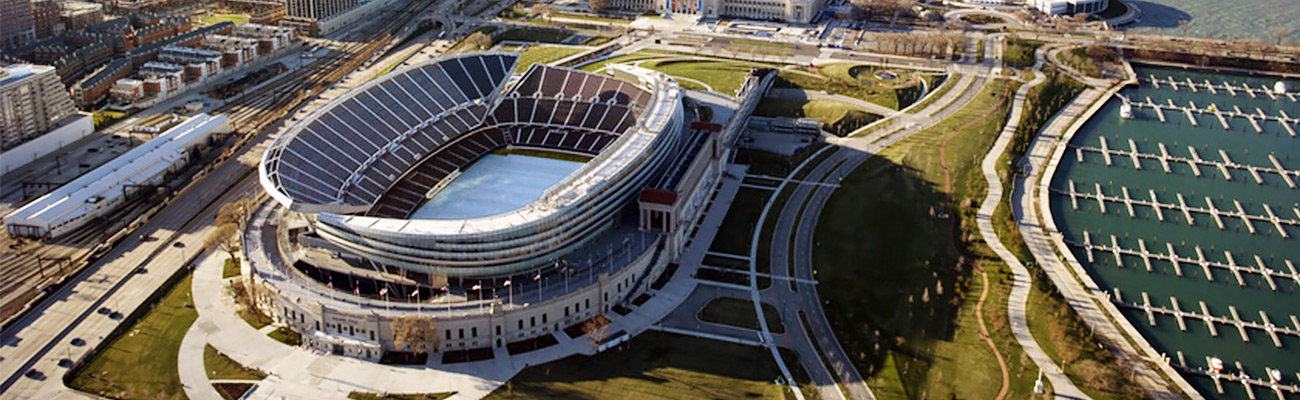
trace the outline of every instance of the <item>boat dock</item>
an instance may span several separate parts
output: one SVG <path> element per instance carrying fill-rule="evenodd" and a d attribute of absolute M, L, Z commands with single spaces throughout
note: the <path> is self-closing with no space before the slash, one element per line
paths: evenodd
<path fill-rule="evenodd" d="M 1285 232 L 1283 225 L 1300 226 L 1300 208 L 1295 208 L 1291 211 L 1297 215 L 1295 219 L 1278 217 L 1266 203 L 1262 203 L 1268 216 L 1247 213 L 1238 201 L 1234 200 L 1236 211 L 1218 209 L 1210 197 L 1204 197 L 1206 207 L 1200 207 L 1188 206 L 1180 193 L 1178 194 L 1179 204 L 1163 203 L 1153 200 L 1144 200 L 1132 199 L 1128 194 L 1126 187 L 1122 187 L 1123 198 L 1103 193 L 1100 183 L 1094 183 L 1094 193 L 1078 192 L 1071 182 L 1067 191 L 1056 189 L 1051 189 L 1053 193 L 1070 196 L 1072 205 L 1077 208 L 1077 199 L 1096 200 L 1102 212 L 1105 213 L 1106 202 L 1122 203 L 1129 211 L 1131 217 L 1135 217 L 1134 206 L 1143 206 L 1152 208 L 1156 213 L 1161 213 L 1165 209 L 1182 211 L 1184 216 L 1191 220 L 1191 213 L 1206 214 L 1215 219 L 1216 223 L 1221 230 L 1226 229 L 1226 225 L 1223 221 L 1224 217 L 1241 219 L 1254 235 L 1255 231 L 1250 222 L 1262 222 L 1273 226 L 1281 232 Z"/>
<path fill-rule="evenodd" d="M 1115 296 L 1111 299 L 1117 306 L 1142 311 L 1147 317 L 1150 326 L 1156 326 L 1156 315 L 1164 315 L 1174 317 L 1178 322 L 1187 319 L 1200 320 L 1208 325 L 1221 325 L 1231 328 L 1236 328 L 1244 343 L 1250 343 L 1249 330 L 1258 330 L 1267 334 L 1277 348 L 1281 348 L 1282 344 L 1280 336 L 1285 335 L 1300 337 L 1300 326 L 1287 327 L 1274 325 L 1270 322 L 1266 313 L 1260 310 L 1260 314 L 1263 323 L 1245 320 L 1241 318 L 1235 306 L 1228 306 L 1231 317 L 1210 315 L 1206 306 L 1201 302 L 1203 312 L 1187 311 L 1180 310 L 1176 307 L 1164 307 L 1152 305 L 1147 292 L 1142 292 L 1142 304 L 1124 302 L 1120 296 Z M 1185 330 L 1186 322 L 1180 322 L 1179 326 Z M 1177 298 L 1171 297 L 1172 304 L 1177 304 Z M 1217 328 L 1212 330 L 1217 334 Z M 1119 289 L 1114 289 L 1117 294 Z"/>
<path fill-rule="evenodd" d="M 1212 84 L 1207 80 L 1202 83 L 1195 83 L 1189 78 L 1181 82 L 1176 80 L 1172 77 L 1168 77 L 1163 79 L 1157 77 L 1152 74 L 1146 79 L 1142 79 L 1142 81 L 1152 84 L 1154 88 L 1159 89 L 1162 84 L 1168 85 L 1173 91 L 1178 91 L 1180 87 L 1191 89 L 1194 93 L 1201 89 L 1205 89 L 1213 94 L 1217 94 L 1219 89 L 1228 91 L 1231 96 L 1237 96 L 1238 92 L 1244 92 L 1256 99 L 1259 94 L 1264 94 L 1275 100 L 1284 97 L 1293 101 L 1297 101 L 1294 95 L 1290 93 L 1277 93 L 1265 86 L 1258 88 L 1253 88 L 1244 83 L 1239 86 L 1223 82 L 1218 85 Z"/>
<path fill-rule="evenodd" d="M 1228 261 L 1224 263 L 1205 259 L 1204 253 L 1199 246 L 1195 247 L 1196 255 L 1195 259 L 1178 255 L 1171 243 L 1166 243 L 1168 253 L 1157 253 L 1148 251 L 1144 240 L 1139 238 L 1140 250 L 1119 247 L 1113 237 L 1111 246 L 1093 244 L 1086 234 L 1084 244 L 1067 240 L 1067 244 L 1084 249 L 1087 257 L 1091 259 L 1094 251 L 1111 253 L 1119 261 L 1123 255 L 1140 257 L 1147 266 L 1147 272 L 1154 272 L 1150 265 L 1152 259 L 1168 262 L 1175 267 L 1177 275 L 1181 276 L 1181 264 L 1196 265 L 1201 267 L 1208 281 L 1213 281 L 1212 269 L 1216 268 L 1226 270 L 1232 273 L 1241 287 L 1247 286 L 1243 274 L 1261 275 L 1268 284 L 1272 291 L 1277 291 L 1277 285 L 1275 279 L 1290 279 L 1300 288 L 1300 275 L 1295 272 L 1292 260 L 1284 260 L 1291 272 L 1289 273 L 1271 269 L 1265 265 L 1260 256 L 1254 255 L 1256 262 L 1256 267 L 1238 265 L 1230 252 L 1224 252 Z"/>
<path fill-rule="evenodd" d="M 1187 364 L 1181 351 L 1177 353 L 1178 363 L 1170 365 L 1181 372 L 1194 375 L 1206 377 L 1212 380 L 1219 395 L 1225 394 L 1223 382 L 1241 384 L 1249 399 L 1257 399 L 1254 391 L 1256 387 L 1273 392 L 1278 400 L 1286 400 L 1287 394 L 1300 395 L 1300 385 L 1280 383 L 1274 383 L 1266 379 L 1256 379 L 1244 373 L 1244 369 L 1239 361 L 1234 363 L 1237 369 L 1237 373 L 1225 373 L 1215 371 L 1211 368 L 1192 367 Z M 1295 376 L 1300 382 L 1300 372 Z"/>
<path fill-rule="evenodd" d="M 1233 176 L 1229 170 L 1243 170 L 1251 174 L 1256 183 L 1261 185 L 1265 184 L 1262 174 L 1272 174 L 1280 176 L 1289 188 L 1296 189 L 1296 184 L 1292 176 L 1300 177 L 1300 171 L 1285 170 L 1275 156 L 1270 154 L 1271 167 L 1237 163 L 1233 161 L 1225 150 L 1220 149 L 1219 154 L 1222 161 L 1210 161 L 1201 158 L 1194 147 L 1189 146 L 1188 151 L 1191 157 L 1170 156 L 1163 143 L 1157 143 L 1161 154 L 1144 153 L 1137 151 L 1136 143 L 1129 138 L 1130 150 L 1111 149 L 1105 138 L 1100 137 L 1100 147 L 1069 145 L 1076 148 L 1077 159 L 1083 160 L 1082 152 L 1086 151 L 1101 153 L 1106 162 L 1106 166 L 1112 166 L 1112 156 L 1126 157 L 1133 161 L 1135 169 L 1141 170 L 1140 159 L 1152 159 L 1160 162 L 1165 173 L 1172 173 L 1169 162 L 1180 162 L 1188 164 L 1192 169 L 1195 176 L 1200 176 L 1198 165 L 1210 166 L 1218 170 L 1226 180 L 1233 181 Z"/>
<path fill-rule="evenodd" d="M 1295 137 L 1296 133 L 1293 124 L 1300 123 L 1300 121 L 1287 115 L 1283 112 L 1278 115 L 1269 115 L 1258 109 L 1256 113 L 1248 113 L 1241 110 L 1235 105 L 1233 110 L 1224 110 L 1213 104 L 1209 107 L 1201 108 L 1190 102 L 1187 106 L 1180 106 L 1175 104 L 1172 99 L 1167 100 L 1167 104 L 1156 103 L 1148 97 L 1146 102 L 1130 102 L 1124 98 L 1124 102 L 1132 107 L 1153 109 L 1157 112 L 1157 116 L 1162 123 L 1167 122 L 1163 111 L 1167 110 L 1184 113 L 1193 127 L 1199 126 L 1199 121 L 1194 117 L 1194 113 L 1199 114 L 1210 114 L 1215 116 L 1226 131 L 1232 129 L 1227 118 L 1243 118 L 1248 120 L 1254 130 L 1258 133 L 1263 133 L 1263 127 L 1262 122 L 1277 122 L 1285 129 L 1290 136 Z"/>

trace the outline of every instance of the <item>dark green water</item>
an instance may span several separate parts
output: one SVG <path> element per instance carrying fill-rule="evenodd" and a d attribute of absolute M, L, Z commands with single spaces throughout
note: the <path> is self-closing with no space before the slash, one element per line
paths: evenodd
<path fill-rule="evenodd" d="M 1109 245 L 1112 234 L 1122 248 L 1137 250 L 1141 239 L 1152 253 L 1166 254 L 1166 243 L 1172 243 L 1179 256 L 1196 258 L 1195 247 L 1199 245 L 1208 260 L 1227 263 L 1226 250 L 1238 265 L 1254 267 L 1257 254 L 1270 269 L 1287 272 L 1285 259 L 1300 267 L 1300 227 L 1284 225 L 1289 238 L 1282 238 L 1272 223 L 1252 221 L 1256 232 L 1252 235 L 1241 219 L 1224 217 L 1222 231 L 1210 215 L 1193 213 L 1194 224 L 1189 225 L 1180 211 L 1163 210 L 1163 223 L 1150 207 L 1136 206 L 1134 218 L 1121 203 L 1108 202 L 1104 214 L 1094 200 L 1080 199 L 1078 211 L 1073 209 L 1068 195 L 1052 194 L 1051 205 L 1057 224 L 1068 241 L 1083 242 L 1086 230 L 1095 244 Z M 1078 192 L 1093 193 L 1098 182 L 1106 195 L 1121 196 L 1125 186 L 1134 200 L 1149 200 L 1148 190 L 1154 190 L 1161 203 L 1177 203 L 1176 194 L 1182 193 L 1189 207 L 1205 207 L 1208 196 L 1219 211 L 1236 211 L 1233 200 L 1239 201 L 1248 214 L 1267 216 L 1262 204 L 1267 204 L 1280 219 L 1300 219 L 1292 210 L 1300 207 L 1300 189 L 1291 189 L 1277 174 L 1262 174 L 1264 184 L 1258 184 L 1246 170 L 1230 169 L 1232 180 L 1226 180 L 1217 169 L 1201 165 L 1199 178 L 1186 163 L 1173 163 L 1167 174 L 1156 159 L 1144 159 L 1138 171 L 1127 156 L 1112 156 L 1112 165 L 1107 166 L 1101 153 L 1085 152 L 1081 163 L 1072 147 L 1063 158 L 1051 187 L 1068 191 L 1068 180 L 1074 180 Z M 1171 307 L 1170 297 L 1176 297 L 1182 310 L 1200 312 L 1198 303 L 1204 301 L 1212 315 L 1230 317 L 1229 306 L 1235 306 L 1242 319 L 1262 323 L 1262 310 L 1274 325 L 1292 327 L 1290 316 L 1300 317 L 1300 287 L 1292 279 L 1274 278 L 1278 291 L 1272 291 L 1260 274 L 1243 274 L 1244 288 L 1227 269 L 1212 268 L 1213 281 L 1208 281 L 1199 265 L 1182 264 L 1183 277 L 1177 276 L 1171 263 L 1152 259 L 1153 272 L 1147 272 L 1140 257 L 1126 255 L 1120 268 L 1110 253 L 1094 252 L 1094 262 L 1088 262 L 1085 249 L 1074 247 L 1073 252 L 1096 282 L 1109 290 L 1118 287 L 1126 302 L 1142 302 L 1141 292 L 1148 293 L 1154 306 Z M 1291 137 L 1278 122 L 1262 122 L 1263 133 L 1257 133 L 1245 118 L 1229 118 L 1230 130 L 1225 130 L 1215 116 L 1195 114 L 1200 127 L 1193 127 L 1184 113 L 1165 110 L 1166 124 L 1159 121 L 1153 109 L 1134 108 L 1136 119 L 1126 120 L 1118 117 L 1122 100 L 1116 97 L 1103 106 L 1075 135 L 1070 145 L 1100 147 L 1100 137 L 1105 137 L 1111 150 L 1129 150 L 1128 140 L 1133 138 L 1140 153 L 1159 154 L 1158 143 L 1164 143 L 1171 157 L 1191 157 L 1188 147 L 1192 145 L 1203 160 L 1220 161 L 1219 150 L 1225 150 L 1235 163 L 1272 168 L 1268 155 L 1274 154 L 1287 170 L 1300 170 L 1300 138 Z M 1276 348 L 1265 331 L 1247 329 L 1251 342 L 1244 342 L 1236 328 L 1218 324 L 1219 337 L 1212 337 L 1202 321 L 1187 319 L 1187 332 L 1181 331 L 1173 317 L 1157 316 L 1156 327 L 1150 325 L 1144 312 L 1133 310 L 1124 313 L 1154 347 L 1177 363 L 1176 352 L 1182 351 L 1189 366 L 1206 368 L 1206 356 L 1217 355 L 1231 368 L 1238 361 L 1252 377 L 1265 377 L 1265 366 L 1282 370 L 1285 382 L 1295 385 L 1300 367 L 1300 337 L 1281 335 L 1283 348 Z M 1216 95 L 1203 88 L 1194 93 L 1184 85 L 1176 92 L 1166 84 L 1157 89 L 1144 81 L 1140 87 L 1125 88 L 1120 94 L 1144 103 L 1147 97 L 1163 105 L 1170 99 L 1183 107 L 1191 101 L 1201 108 L 1211 104 L 1230 111 L 1234 105 L 1251 114 L 1258 108 L 1272 116 L 1284 111 L 1292 117 L 1300 117 L 1300 104 L 1282 96 L 1277 101 L 1261 93 L 1255 99 L 1240 90 L 1235 97 L 1222 89 Z M 1205 81 L 1272 88 L 1277 79 L 1224 75 L 1168 69 L 1136 69 L 1142 79 L 1152 74 L 1162 79 Z M 1210 379 L 1187 375 L 1188 380 L 1209 398 L 1247 399 L 1241 385 L 1225 385 L 1226 394 L 1218 395 Z M 1275 394 L 1256 388 L 1256 398 L 1275 398 Z M 1292 92 L 1300 87 L 1300 82 L 1288 82 Z"/>

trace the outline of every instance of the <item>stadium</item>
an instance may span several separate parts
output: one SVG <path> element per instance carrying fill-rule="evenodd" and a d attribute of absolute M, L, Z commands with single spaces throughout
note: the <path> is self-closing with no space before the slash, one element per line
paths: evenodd
<path fill-rule="evenodd" d="M 371 360 L 397 350 L 388 321 L 411 314 L 436 319 L 443 363 L 492 358 L 493 348 L 508 348 L 511 354 L 548 347 L 563 332 L 608 311 L 623 312 L 651 295 L 682 247 L 687 233 L 719 177 L 721 148 L 716 125 L 695 123 L 676 82 L 663 73 L 626 65 L 610 65 L 608 75 L 538 64 L 516 74 L 517 53 L 473 52 L 442 57 L 389 72 L 327 103 L 291 125 L 267 149 L 258 168 L 260 181 L 271 199 L 255 212 L 244 235 L 245 277 L 270 290 L 256 290 L 255 301 L 266 314 L 300 332 L 310 348 Z"/>

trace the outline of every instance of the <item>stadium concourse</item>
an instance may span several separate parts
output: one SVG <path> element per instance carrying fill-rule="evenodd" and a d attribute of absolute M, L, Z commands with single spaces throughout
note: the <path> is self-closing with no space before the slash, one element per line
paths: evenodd
<path fill-rule="evenodd" d="M 716 125 L 696 123 L 683 103 L 684 91 L 665 73 L 618 64 L 606 75 L 536 64 L 520 75 L 512 74 L 519 55 L 505 52 L 471 52 L 437 58 L 389 73 L 334 100 L 294 124 L 269 147 L 259 167 L 260 181 L 272 199 L 257 209 L 244 234 L 244 274 L 260 287 L 257 306 L 278 322 L 303 334 L 304 345 L 321 351 L 369 360 L 412 349 L 395 347 L 391 320 L 413 315 L 435 319 L 441 345 L 432 356 L 443 364 L 491 359 L 502 349 L 513 356 L 582 337 L 584 323 L 608 323 L 606 313 L 628 314 L 651 299 L 670 277 L 690 227 L 700 216 L 721 175 L 723 148 Z M 622 342 L 644 327 L 603 334 L 592 352 Z"/>

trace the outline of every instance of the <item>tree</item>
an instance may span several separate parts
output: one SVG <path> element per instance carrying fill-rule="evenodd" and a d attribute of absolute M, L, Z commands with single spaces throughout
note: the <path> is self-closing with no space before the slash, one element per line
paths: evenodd
<path fill-rule="evenodd" d="M 247 198 L 243 198 L 223 204 L 220 208 L 215 219 L 217 225 L 232 224 L 241 225 L 247 221 L 247 217 L 252 209 L 252 201 Z"/>
<path fill-rule="evenodd" d="M 436 351 L 441 343 L 441 339 L 438 335 L 436 322 L 432 318 L 413 315 L 408 315 L 394 319 L 389 323 L 394 336 L 394 347 L 403 348 L 420 353 L 427 353 L 431 350 Z"/>
<path fill-rule="evenodd" d="M 1178 27 L 1182 32 L 1184 37 L 1188 36 L 1188 32 L 1192 26 L 1192 22 L 1189 20 L 1178 20 Z"/>
<path fill-rule="evenodd" d="M 225 223 L 218 226 L 208 237 L 205 243 L 205 247 L 217 249 L 227 253 L 231 259 L 236 258 L 235 252 L 238 250 L 238 245 L 239 241 L 237 240 L 239 227 L 233 223 Z"/>
<path fill-rule="evenodd" d="M 609 5 L 607 0 L 588 0 L 588 4 L 590 9 L 595 12 L 605 11 Z"/>
<path fill-rule="evenodd" d="M 493 42 L 492 38 L 481 32 L 476 31 L 465 39 L 465 43 L 470 47 L 477 49 L 483 49 L 492 46 Z"/>
<path fill-rule="evenodd" d="M 1289 28 L 1282 26 L 1275 26 L 1271 28 L 1271 35 L 1276 39 L 1278 45 L 1282 44 L 1283 40 L 1290 36 L 1291 33 Z"/>
<path fill-rule="evenodd" d="M 528 11 L 529 17 L 541 17 L 542 19 L 549 20 L 552 15 L 556 12 L 556 7 L 551 4 L 540 3 L 529 7 Z"/>
<path fill-rule="evenodd" d="M 585 339 L 587 343 L 593 351 L 598 351 L 601 344 L 609 337 L 608 326 L 608 321 L 602 316 L 598 315 L 583 323 L 581 328 L 585 335 Z"/>

